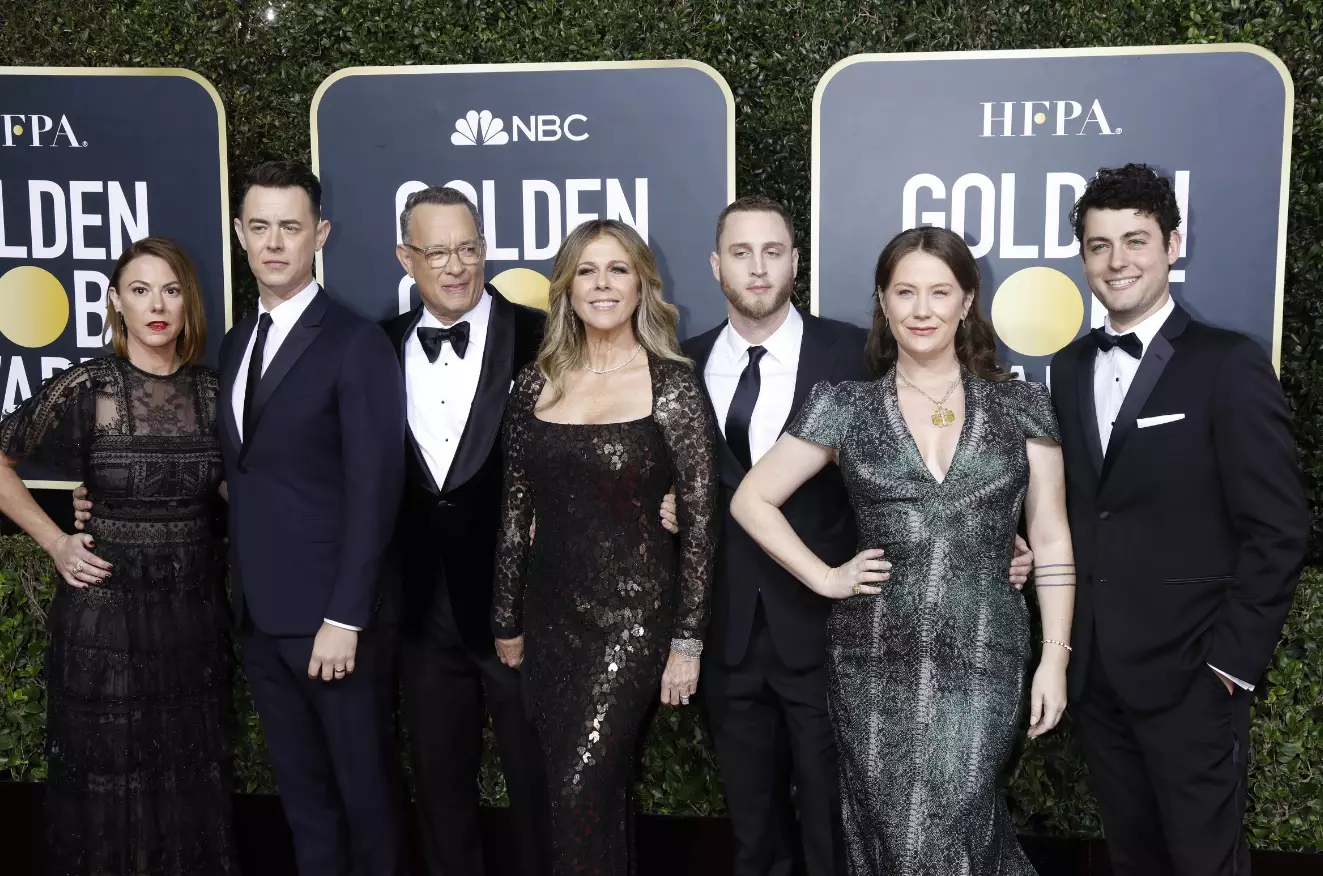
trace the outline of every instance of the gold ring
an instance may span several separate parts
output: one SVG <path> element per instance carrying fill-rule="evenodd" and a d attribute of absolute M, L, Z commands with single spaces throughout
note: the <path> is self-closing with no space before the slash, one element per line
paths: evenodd
<path fill-rule="evenodd" d="M 853 586 L 853 594 L 857 596 L 862 594 L 862 585 L 856 582 Z"/>
<path fill-rule="evenodd" d="M 83 560 L 79 559 L 72 570 L 74 574 L 76 574 L 82 571 L 85 565 Z"/>

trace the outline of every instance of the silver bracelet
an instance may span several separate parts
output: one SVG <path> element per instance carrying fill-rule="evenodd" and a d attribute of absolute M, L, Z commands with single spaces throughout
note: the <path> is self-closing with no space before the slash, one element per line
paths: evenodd
<path fill-rule="evenodd" d="M 692 638 L 681 638 L 677 637 L 672 639 L 670 649 L 673 652 L 685 657 L 692 658 L 699 658 L 703 650 L 703 643 L 701 640 Z"/>
<path fill-rule="evenodd" d="M 1063 648 L 1069 652 L 1073 652 L 1073 648 L 1068 644 L 1060 641 L 1043 638 L 1043 644 L 1047 644 L 1056 645 Z"/>

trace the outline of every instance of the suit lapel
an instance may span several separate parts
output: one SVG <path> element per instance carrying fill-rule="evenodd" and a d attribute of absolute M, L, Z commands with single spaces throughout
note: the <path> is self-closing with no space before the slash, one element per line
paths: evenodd
<path fill-rule="evenodd" d="M 401 319 L 391 322 L 391 340 L 395 347 L 407 388 L 407 344 L 422 316 L 424 306 L 420 303 L 409 315 L 407 320 Z M 406 420 L 406 451 L 418 475 L 419 484 L 429 492 L 435 494 L 440 492 L 418 442 Z"/>
<path fill-rule="evenodd" d="M 245 320 L 235 331 L 235 338 L 227 361 L 222 363 L 222 384 L 220 398 L 222 409 L 222 427 L 233 447 L 237 450 L 242 446 L 234 408 L 232 403 L 234 387 L 244 355 L 251 340 L 257 321 L 255 314 Z"/>
<path fill-rule="evenodd" d="M 1097 353 L 1097 348 L 1091 339 L 1080 345 L 1080 351 L 1076 367 L 1077 395 L 1080 421 L 1095 475 L 1100 475 L 1103 469 L 1104 459 L 1100 436 L 1098 428 L 1094 387 L 1094 371 Z"/>
<path fill-rule="evenodd" d="M 498 291 L 488 285 L 486 293 L 492 297 L 478 385 L 464 430 L 442 489 L 443 493 L 455 489 L 470 479 L 483 465 L 490 454 L 500 429 L 513 375 L 515 328 L 513 308 Z"/>
<path fill-rule="evenodd" d="M 1189 323 L 1189 316 L 1183 309 L 1176 307 L 1145 351 L 1138 369 L 1124 399 L 1113 428 L 1103 466 L 1100 483 L 1105 481 L 1126 441 L 1135 430 L 1137 418 L 1160 379 L 1175 351 L 1170 341 L 1179 335 Z"/>
<path fill-rule="evenodd" d="M 821 330 L 821 323 L 812 315 L 803 315 L 803 332 L 794 393 L 788 421 L 781 427 L 783 431 L 796 416 L 814 386 L 820 382 L 832 379 L 830 348 L 835 342 L 829 333 Z"/>
<path fill-rule="evenodd" d="M 283 341 L 274 357 L 261 377 L 254 399 L 245 399 L 245 403 L 254 405 L 253 434 L 245 434 L 241 455 L 248 451 L 260 426 L 264 410 L 277 389 L 304 352 L 318 336 L 321 330 L 321 321 L 329 306 L 329 298 L 319 286 L 318 292 Z"/>

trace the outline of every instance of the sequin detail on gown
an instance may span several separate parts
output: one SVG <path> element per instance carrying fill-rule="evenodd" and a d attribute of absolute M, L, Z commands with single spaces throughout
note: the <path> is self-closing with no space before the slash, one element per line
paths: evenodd
<path fill-rule="evenodd" d="M 45 663 L 48 702 L 47 753 L 48 872 L 60 876 L 213 876 L 238 872 L 231 832 L 231 647 L 216 516 L 222 465 L 214 428 L 218 382 L 214 371 L 190 365 L 165 378 L 145 373 L 118 356 L 107 356 L 58 373 L 0 424 L 0 452 L 86 483 L 95 504 L 89 530 L 96 540 L 95 553 L 113 564 L 113 574 L 101 585 L 79 590 L 60 582 L 47 617 L 50 640 Z"/>
<path fill-rule="evenodd" d="M 1035 872 L 1020 848 L 997 784 L 1016 739 L 1030 646 L 1028 613 L 1024 598 L 1009 582 L 1008 569 L 1029 475 L 1025 439 L 1060 436 L 1045 386 L 1016 381 L 994 384 L 966 374 L 964 381 L 966 415 L 946 480 L 938 483 L 925 465 L 900 410 L 893 371 L 875 381 L 817 385 L 788 432 L 835 449 L 860 528 L 859 549 L 882 548 L 894 567 L 882 594 L 837 601 L 829 620 L 829 705 L 841 761 L 841 795 L 849 872 L 854 876 L 1026 876 Z"/>
<path fill-rule="evenodd" d="M 551 788 L 553 873 L 619 876 L 634 873 L 629 796 L 644 719 L 660 698 L 660 683 L 672 637 L 701 639 L 706 625 L 716 534 L 713 428 L 705 400 L 690 368 L 654 359 L 650 363 L 653 415 L 636 421 L 596 425 L 554 424 L 534 417 L 534 406 L 546 381 L 532 364 L 520 372 L 505 423 L 506 483 L 494 599 L 493 629 L 499 638 L 525 635 L 525 672 Z M 682 530 L 678 539 L 663 530 L 659 521 L 660 501 L 674 484 Z M 528 534 L 534 516 L 538 526 L 530 549 Z"/>

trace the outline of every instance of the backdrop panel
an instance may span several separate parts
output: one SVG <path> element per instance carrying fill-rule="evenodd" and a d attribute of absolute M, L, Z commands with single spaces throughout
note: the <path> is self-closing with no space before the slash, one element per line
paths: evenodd
<path fill-rule="evenodd" d="M 0 374 L 5 412 L 30 396 L 51 374 L 103 353 L 108 281 L 115 261 L 128 244 L 151 234 L 168 236 L 181 244 L 197 264 L 203 291 L 208 325 L 208 361 L 215 363 L 220 341 L 229 325 L 230 277 L 225 114 L 215 87 L 194 72 L 176 69 L 60 68 L 0 67 Z M 20 469 L 31 486 L 65 486 L 70 475 L 26 464 Z"/>
<path fill-rule="evenodd" d="M 488 279 L 510 299 L 544 308 L 552 258 L 567 232 L 595 217 L 620 218 L 639 230 L 657 256 L 668 298 L 681 308 L 681 337 L 707 328 L 724 317 L 724 305 L 707 263 L 716 216 L 734 195 L 734 101 L 725 80 L 708 66 L 690 61 L 643 62 L 362 68 L 344 69 L 327 78 L 314 96 L 311 121 L 313 159 L 325 189 L 325 212 L 334 227 L 320 260 L 325 283 L 338 298 L 377 320 L 400 313 L 417 303 L 417 292 L 395 259 L 399 213 L 408 194 L 429 185 L 448 184 L 465 191 L 481 209 L 487 243 Z"/>
<path fill-rule="evenodd" d="M 874 266 L 882 247 L 896 232 L 927 223 L 961 232 L 980 262 L 986 309 L 997 331 L 1002 358 L 1034 380 L 1045 380 L 1051 355 L 1104 318 L 1105 310 L 1088 290 L 1067 213 L 1097 168 L 1141 161 L 1174 178 L 1183 216 L 1181 257 L 1172 270 L 1174 295 L 1199 319 L 1252 335 L 1279 361 L 1286 225 L 1285 218 L 1293 91 L 1289 75 L 1276 56 L 1254 45 L 1224 45 L 853 56 L 834 66 L 818 84 L 814 106 L 812 306 L 816 313 L 867 325 L 871 319 Z"/>

